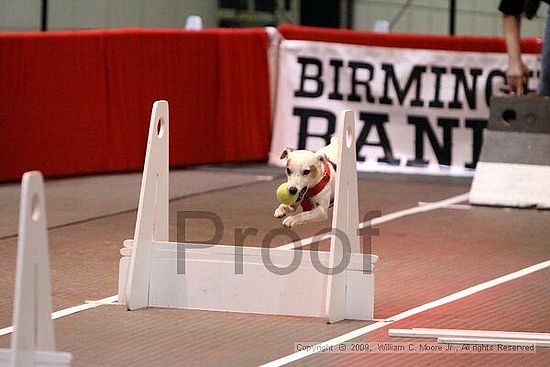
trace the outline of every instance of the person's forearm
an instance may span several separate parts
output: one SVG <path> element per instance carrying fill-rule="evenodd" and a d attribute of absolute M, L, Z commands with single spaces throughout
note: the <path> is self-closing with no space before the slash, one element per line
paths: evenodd
<path fill-rule="evenodd" d="M 521 50 L 520 27 L 520 17 L 512 15 L 503 15 L 503 28 L 507 51 L 509 59 L 509 62 L 518 64 L 521 63 Z"/>

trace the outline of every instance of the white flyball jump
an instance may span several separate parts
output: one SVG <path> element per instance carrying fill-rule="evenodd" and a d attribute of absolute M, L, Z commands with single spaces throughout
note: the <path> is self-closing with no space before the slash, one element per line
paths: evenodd
<path fill-rule="evenodd" d="M 0 349 L 0 367 L 36 367 L 69 366 L 72 358 L 71 354 L 55 351 L 54 331 L 51 316 L 51 290 L 45 205 L 43 185 L 43 179 L 40 172 L 26 172 L 22 180 L 16 277 L 16 282 L 14 302 L 13 331 L 11 343 L 11 349 Z"/>
<path fill-rule="evenodd" d="M 346 319 L 372 320 L 374 305 L 374 282 L 373 265 L 378 259 L 376 255 L 361 254 L 358 227 L 358 204 L 355 141 L 355 120 L 352 111 L 343 111 L 340 116 L 340 148 L 337 165 L 335 205 L 332 225 L 334 233 L 345 233 L 350 245 L 345 247 L 337 236 L 331 235 L 331 252 L 252 247 L 244 247 L 168 242 L 168 177 L 169 123 L 168 102 L 158 101 L 153 104 L 134 240 L 125 240 L 119 267 L 119 302 L 126 305 L 129 310 L 151 307 L 177 308 L 317 317 L 324 317 L 331 323 Z M 294 270 L 282 275 L 280 270 L 299 260 Z M 340 272 L 327 270 L 349 258 Z M 235 262 L 242 266 L 241 271 L 235 272 Z M 235 261 L 240 256 L 242 261 Z"/>

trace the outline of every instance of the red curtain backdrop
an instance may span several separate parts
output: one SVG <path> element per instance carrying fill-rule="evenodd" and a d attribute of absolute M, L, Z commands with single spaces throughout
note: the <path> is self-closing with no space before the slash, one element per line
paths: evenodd
<path fill-rule="evenodd" d="M 18 180 L 25 171 L 38 169 L 48 176 L 58 176 L 136 170 L 142 170 L 151 107 L 154 100 L 165 99 L 170 102 L 170 162 L 172 167 L 206 163 L 262 160 L 267 157 L 271 132 L 267 59 L 267 35 L 263 29 L 228 30 L 218 29 L 200 31 L 124 29 L 95 31 L 0 34 L 0 150 L 0 180 Z"/>
<path fill-rule="evenodd" d="M 106 42 L 103 32 L 81 32 L 76 37 L 73 33 L 0 35 L 0 180 L 18 180 L 25 171 L 38 169 L 49 175 L 76 174 L 106 170 L 106 148 L 105 141 L 108 137 L 107 94 L 104 59 Z"/>
<path fill-rule="evenodd" d="M 172 167 L 209 163 L 263 160 L 267 158 L 271 134 L 269 84 L 267 58 L 268 38 L 264 29 L 214 29 L 202 31 L 123 29 L 117 30 L 0 34 L 0 181 L 18 180 L 26 170 L 41 170 L 46 176 L 58 176 L 125 171 L 138 171 L 142 169 L 151 107 L 154 100 L 165 99 L 170 102 L 170 162 Z M 376 46 L 490 52 L 505 52 L 503 38 L 388 34 L 284 25 L 278 28 L 284 38 Z M 540 53 L 541 40 L 530 39 L 523 42 L 524 52 Z"/>
<path fill-rule="evenodd" d="M 296 26 L 294 25 L 282 25 L 277 28 L 286 39 L 328 42 L 374 46 L 404 48 L 464 51 L 489 52 L 506 52 L 504 41 L 502 37 L 447 36 L 412 34 L 384 33 L 378 33 L 363 31 Z M 528 53 L 540 53 L 542 42 L 540 39 L 524 39 L 522 45 L 522 51 Z"/>

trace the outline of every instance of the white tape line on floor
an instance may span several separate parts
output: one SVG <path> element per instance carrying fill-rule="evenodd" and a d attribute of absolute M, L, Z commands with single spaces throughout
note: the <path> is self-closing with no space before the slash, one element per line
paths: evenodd
<path fill-rule="evenodd" d="M 549 260 L 522 269 L 480 284 L 465 289 L 439 299 L 411 309 L 390 317 L 385 321 L 380 321 L 352 331 L 337 337 L 318 344 L 307 350 L 297 352 L 265 364 L 259 367 L 276 367 L 285 365 L 299 360 L 312 355 L 330 346 L 335 346 L 341 343 L 354 339 L 391 324 L 425 311 L 453 302 L 460 299 L 493 287 L 519 278 L 544 269 L 550 267 L 550 260 Z"/>
<path fill-rule="evenodd" d="M 447 207 L 468 200 L 469 193 L 466 193 L 439 201 L 425 204 L 402 210 L 375 218 L 367 222 L 363 222 L 359 224 L 359 229 L 376 226 L 390 221 L 404 217 L 426 212 Z M 307 238 L 276 247 L 280 249 L 292 249 L 304 247 L 320 241 L 328 236 L 329 233 Z"/>
<path fill-rule="evenodd" d="M 114 295 L 116 296 L 111 296 L 106 298 L 91 302 L 86 303 L 68 308 L 57 311 L 52 313 L 52 319 L 56 319 L 73 314 L 90 309 L 103 305 L 107 304 L 111 304 L 118 301 L 118 295 Z M 0 336 L 9 334 L 13 332 L 13 325 L 2 329 L 0 329 Z"/>

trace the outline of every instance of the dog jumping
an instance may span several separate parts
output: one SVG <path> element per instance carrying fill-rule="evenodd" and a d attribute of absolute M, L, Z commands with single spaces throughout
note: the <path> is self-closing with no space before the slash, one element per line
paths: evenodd
<path fill-rule="evenodd" d="M 273 214 L 275 218 L 285 218 L 282 223 L 286 227 L 290 228 L 305 223 L 325 220 L 328 216 L 328 209 L 334 199 L 336 165 L 338 150 L 338 141 L 336 137 L 332 137 L 330 143 L 316 152 L 305 150 L 295 150 L 291 148 L 287 148 L 282 151 L 280 158 L 286 160 L 286 174 L 289 193 L 293 195 L 299 194 L 296 201 L 293 205 L 280 204 Z M 301 213 L 296 213 L 299 206 L 303 209 Z"/>

